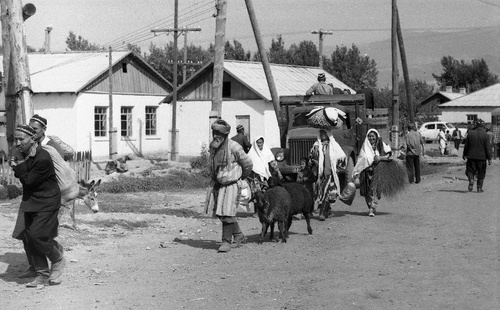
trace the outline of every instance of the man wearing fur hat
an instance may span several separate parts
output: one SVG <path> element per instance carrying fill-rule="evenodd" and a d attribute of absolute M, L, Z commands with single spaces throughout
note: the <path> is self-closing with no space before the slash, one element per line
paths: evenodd
<path fill-rule="evenodd" d="M 333 95 L 333 90 L 332 86 L 328 85 L 326 82 L 326 77 L 324 73 L 319 73 L 317 78 L 318 82 L 314 84 L 306 91 L 306 95 L 310 96 L 311 95 Z"/>
<path fill-rule="evenodd" d="M 218 120 L 212 124 L 213 141 L 210 144 L 210 172 L 213 185 L 214 203 L 214 212 L 222 222 L 222 244 L 217 252 L 228 252 L 231 248 L 231 243 L 233 236 L 236 247 L 239 247 L 245 238 L 238 224 L 236 216 L 236 211 L 241 187 L 239 183 L 250 174 L 253 166 L 250 158 L 238 143 L 228 138 L 231 126 L 223 120 Z"/>
<path fill-rule="evenodd" d="M 474 177 L 477 176 L 477 192 L 482 193 L 484 180 L 486 174 L 487 160 L 489 165 L 491 165 L 492 153 L 490 145 L 490 139 L 485 130 L 485 125 L 483 120 L 479 119 L 475 121 L 475 128 L 469 131 L 465 140 L 463 155 L 463 159 L 467 160 L 466 165 L 466 173 L 469 183 L 468 190 L 472 192 L 474 185 Z"/>
<path fill-rule="evenodd" d="M 10 151 L 10 164 L 16 176 L 20 181 L 23 187 L 23 194 L 20 209 L 24 215 L 24 223 L 20 223 L 23 227 L 17 238 L 22 238 L 28 258 L 34 266 L 34 281 L 28 283 L 26 287 L 33 287 L 59 284 L 61 275 L 66 263 L 61 247 L 55 239 L 58 233 L 58 214 L 61 203 L 61 196 L 52 159 L 48 152 L 41 147 L 35 140 L 36 131 L 32 127 L 25 125 L 18 125 L 15 132 L 15 144 Z M 52 262 L 50 271 L 47 259 Z"/>
<path fill-rule="evenodd" d="M 45 132 L 47 127 L 47 120 L 35 113 L 29 122 L 29 126 L 36 130 L 35 141 L 40 145 L 48 145 L 54 147 L 63 159 L 65 155 L 64 151 L 60 145 L 56 142 L 52 140 L 45 136 Z"/>
<path fill-rule="evenodd" d="M 244 125 L 238 125 L 236 129 L 237 131 L 237 135 L 233 136 L 231 139 L 234 141 L 238 142 L 242 147 L 246 154 L 247 153 L 248 153 L 251 147 L 252 146 L 247 137 L 245 134 L 245 130 L 243 126 Z"/>

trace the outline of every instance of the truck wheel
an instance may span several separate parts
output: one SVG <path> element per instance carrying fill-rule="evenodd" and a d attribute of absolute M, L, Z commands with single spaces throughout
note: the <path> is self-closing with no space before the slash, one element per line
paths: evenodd
<path fill-rule="evenodd" d="M 354 167 L 354 163 L 351 157 L 349 155 L 347 162 L 346 170 L 345 173 L 340 174 L 339 176 L 340 186 L 340 190 L 342 191 L 344 189 L 348 182 L 353 182 L 353 175 Z"/>

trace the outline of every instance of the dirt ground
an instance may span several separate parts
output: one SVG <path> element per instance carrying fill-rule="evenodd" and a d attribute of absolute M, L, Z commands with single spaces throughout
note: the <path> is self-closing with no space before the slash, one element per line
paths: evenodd
<path fill-rule="evenodd" d="M 333 215 L 323 222 L 312 219 L 313 235 L 307 235 L 305 220 L 294 221 L 286 244 L 266 240 L 262 245 L 257 243 L 260 227 L 258 219 L 243 213 L 239 219 L 243 232 L 249 237 L 246 244 L 225 254 L 216 253 L 221 237 L 221 223 L 201 213 L 205 194 L 202 190 L 178 192 L 136 193 L 117 195 L 103 194 L 99 196 L 100 205 L 125 203 L 137 207 L 142 213 L 114 213 L 101 212 L 93 215 L 83 205 L 77 208 L 78 231 L 68 228 L 69 217 L 63 217 L 58 240 L 65 246 L 68 263 L 61 285 L 32 289 L 24 287 L 27 281 L 16 278 L 28 267 L 21 242 L 10 237 L 15 220 L 19 200 L 5 201 L 0 204 L 0 309 L 289 309 L 500 309 L 500 251 L 499 208 L 500 163 L 497 159 L 488 169 L 484 193 L 468 192 L 464 166 L 452 167 L 444 173 L 426 176 L 420 184 L 413 184 L 395 200 L 381 199 L 376 217 L 367 217 L 367 208 L 363 198 L 358 195 L 351 207 L 339 202 L 333 205 Z"/>

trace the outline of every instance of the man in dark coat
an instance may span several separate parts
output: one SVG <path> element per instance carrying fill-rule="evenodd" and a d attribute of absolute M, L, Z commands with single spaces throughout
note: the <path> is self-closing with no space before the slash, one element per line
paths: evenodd
<path fill-rule="evenodd" d="M 242 147 L 246 154 L 247 153 L 248 153 L 252 145 L 251 144 L 248 139 L 248 138 L 245 134 L 245 130 L 243 126 L 244 125 L 239 125 L 236 127 L 237 133 L 237 135 L 233 136 L 231 139 L 234 141 L 238 142 Z"/>
<path fill-rule="evenodd" d="M 483 120 L 479 119 L 475 123 L 475 128 L 469 131 L 465 140 L 465 144 L 463 154 L 463 159 L 467 160 L 466 167 L 466 173 L 469 183 L 468 188 L 469 192 L 473 190 L 474 182 L 474 176 L 477 176 L 477 192 L 482 193 L 483 191 L 483 184 L 486 173 L 487 161 L 490 166 L 491 164 L 492 153 L 490 145 L 490 139 L 485 130 L 485 125 Z"/>
<path fill-rule="evenodd" d="M 10 151 L 10 164 L 16 176 L 20 181 L 23 187 L 23 194 L 20 208 L 24 215 L 24 230 L 21 235 L 24 243 L 27 256 L 31 259 L 36 273 L 36 277 L 33 282 L 27 284 L 27 287 L 33 287 L 59 284 L 61 275 L 66 263 L 61 246 L 54 239 L 58 233 L 58 213 L 61 201 L 61 196 L 52 159 L 47 151 L 35 142 L 35 131 L 32 127 L 25 125 L 19 125 L 15 132 L 15 144 Z M 47 259 L 52 262 L 50 271 Z"/>

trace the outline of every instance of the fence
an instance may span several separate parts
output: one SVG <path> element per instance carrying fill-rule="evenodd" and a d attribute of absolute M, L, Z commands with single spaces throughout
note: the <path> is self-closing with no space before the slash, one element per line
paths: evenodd
<path fill-rule="evenodd" d="M 86 180 L 90 180 L 90 172 L 92 157 L 91 151 L 84 151 L 80 152 L 76 152 L 71 160 L 68 161 L 68 163 L 72 169 L 76 172 L 77 176 L 77 181 Z M 6 157 L 0 157 L 0 183 L 7 184 L 13 184 L 20 185 L 19 180 L 14 176 L 14 172 L 9 165 Z"/>

